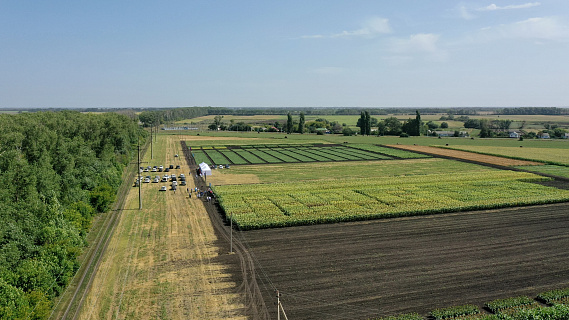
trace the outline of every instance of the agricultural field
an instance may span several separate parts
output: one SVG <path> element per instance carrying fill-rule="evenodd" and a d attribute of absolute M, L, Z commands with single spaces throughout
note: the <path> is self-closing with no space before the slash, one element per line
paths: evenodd
<path fill-rule="evenodd" d="M 565 141 L 565 148 L 551 148 L 546 151 L 542 148 L 522 147 L 509 147 L 487 146 L 475 146 L 453 145 L 451 149 L 469 151 L 484 154 L 495 155 L 517 159 L 545 162 L 545 163 L 569 166 L 569 141 Z"/>
<path fill-rule="evenodd" d="M 393 145 L 390 147 L 399 148 L 405 150 L 422 152 L 435 155 L 455 158 L 493 165 L 506 166 L 520 166 L 543 165 L 543 163 L 506 158 L 498 156 L 487 155 L 445 148 L 438 148 L 426 146 L 408 145 Z"/>
<path fill-rule="evenodd" d="M 516 168 L 533 172 L 541 173 L 551 175 L 567 178 L 569 178 L 569 167 L 565 166 L 551 165 L 545 165 L 541 166 L 522 166 L 516 167 Z"/>
<path fill-rule="evenodd" d="M 408 176 L 432 174 L 434 172 L 444 172 L 449 175 L 468 172 L 483 172 L 489 174 L 500 171 L 493 168 L 462 162 L 438 158 L 424 158 L 420 159 L 414 159 L 383 161 L 362 161 L 349 165 L 343 162 L 325 162 L 268 164 L 241 166 L 233 166 L 228 170 L 216 170 L 207 180 L 216 185 L 255 183 L 273 183 L 278 182 L 285 183 L 318 180 L 324 185 L 332 184 L 336 180 L 374 178 L 384 180 L 388 179 L 401 178 Z"/>
<path fill-rule="evenodd" d="M 300 145 L 290 144 L 258 144 L 256 145 L 246 145 L 212 146 L 192 147 L 192 153 L 197 163 L 205 162 L 209 164 L 220 165 L 230 164 L 234 165 L 243 164 L 264 164 L 306 162 L 325 162 L 348 161 L 375 160 L 388 160 L 404 158 L 406 159 L 417 158 L 424 158 L 429 157 L 424 155 L 408 151 L 399 150 L 371 145 L 356 144 L 352 145 L 314 144 L 304 144 Z"/>
<path fill-rule="evenodd" d="M 256 258 L 259 270 L 258 276 L 266 285 L 262 288 L 267 306 L 274 302 L 274 288 L 282 293 L 281 301 L 289 319 L 320 319 L 332 315 L 340 319 L 372 319 L 414 312 L 426 317 L 432 310 L 456 305 L 473 304 L 481 310 L 486 302 L 525 295 L 533 297 L 551 288 L 569 288 L 569 264 L 567 264 L 569 240 L 566 231 L 569 226 L 568 203 L 411 217 L 344 223 L 246 231 L 237 233 L 237 237 L 246 243 Z M 271 310 L 272 318 L 276 318 L 276 310 Z"/>
<path fill-rule="evenodd" d="M 170 189 L 170 183 L 142 183 L 142 210 L 138 209 L 138 188 L 131 188 L 119 222 L 109 244 L 78 319 L 248 319 L 244 313 L 244 297 L 239 291 L 232 274 L 239 274 L 239 261 L 236 255 L 230 256 L 225 248 L 221 249 L 216 233 L 202 201 L 195 197 L 190 199 L 185 191 L 187 187 L 180 187 L 177 193 Z M 173 157 L 183 153 L 177 136 L 160 135 L 154 146 L 154 159 L 151 159 L 150 149 L 142 161 L 147 165 L 181 165 L 182 169 L 174 169 L 169 173 L 190 173 L 183 157 Z M 168 190 L 164 192 L 158 191 L 161 185 L 168 185 Z M 195 187 L 193 179 L 188 179 L 188 188 Z M 143 173 L 154 176 L 162 173 Z"/>
<path fill-rule="evenodd" d="M 498 171 L 489 176 L 485 173 L 457 173 L 451 176 L 447 174 L 432 174 L 406 177 L 402 179 L 379 179 L 375 178 L 339 180 L 329 184 L 324 184 L 320 181 L 306 181 L 300 184 L 295 182 L 289 183 L 257 184 L 244 188 L 240 185 L 214 186 L 221 206 L 236 226 L 242 230 L 361 220 L 491 208 L 569 201 L 569 191 L 540 185 L 528 182 L 548 179 L 524 172 Z"/>

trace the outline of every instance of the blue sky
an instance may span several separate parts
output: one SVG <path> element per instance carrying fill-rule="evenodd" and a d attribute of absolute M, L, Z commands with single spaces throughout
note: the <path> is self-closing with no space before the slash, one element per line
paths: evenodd
<path fill-rule="evenodd" d="M 433 0 L 367 1 L 360 0 L 216 1 L 58 1 L 0 0 L 0 108 L 31 107 L 173 107 L 187 106 L 254 107 L 450 107 L 569 106 L 569 0 L 520 1 L 516 0 L 462 1 Z"/>

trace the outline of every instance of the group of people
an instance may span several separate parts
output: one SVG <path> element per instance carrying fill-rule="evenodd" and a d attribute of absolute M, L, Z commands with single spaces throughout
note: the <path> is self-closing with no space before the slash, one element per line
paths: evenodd
<path fill-rule="evenodd" d="M 192 193 L 195 192 L 197 198 L 201 198 L 205 197 L 206 201 L 211 202 L 211 201 L 214 197 L 213 189 L 212 191 L 211 188 L 208 188 L 207 191 L 202 191 L 198 188 L 196 187 L 192 189 L 188 188 L 187 187 L 187 191 L 189 195 L 189 198 L 192 198 Z"/>

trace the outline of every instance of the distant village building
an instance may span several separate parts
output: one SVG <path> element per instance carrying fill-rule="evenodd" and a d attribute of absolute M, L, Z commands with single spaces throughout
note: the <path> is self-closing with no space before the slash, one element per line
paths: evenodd
<path fill-rule="evenodd" d="M 518 138 L 522 135 L 521 134 L 520 132 L 512 131 L 509 133 L 509 137 L 512 138 Z"/>
<path fill-rule="evenodd" d="M 538 137 L 542 138 L 543 139 L 549 139 L 550 137 L 549 133 L 545 133 L 541 132 L 543 133 L 538 133 Z"/>
<path fill-rule="evenodd" d="M 455 135 L 455 131 L 435 131 L 436 135 L 440 137 L 454 137 Z M 464 137 L 468 136 L 468 132 L 464 131 L 459 131 L 458 137 Z"/>
<path fill-rule="evenodd" d="M 569 133 L 564 133 L 563 138 L 565 139 L 569 139 Z"/>
<path fill-rule="evenodd" d="M 181 126 L 183 127 L 162 127 L 162 130 L 199 130 L 199 128 L 195 127 Z"/>

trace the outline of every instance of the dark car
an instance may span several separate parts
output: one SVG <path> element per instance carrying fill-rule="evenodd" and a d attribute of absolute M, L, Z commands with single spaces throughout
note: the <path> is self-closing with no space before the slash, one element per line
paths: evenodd
<path fill-rule="evenodd" d="M 173 165 L 169 165 L 169 169 L 174 169 L 174 166 Z"/>
<path fill-rule="evenodd" d="M 164 171 L 164 172 L 168 172 L 171 170 L 169 168 L 165 168 Z"/>
<path fill-rule="evenodd" d="M 181 168 L 180 165 L 178 165 L 174 168 L 176 169 L 180 169 Z"/>

